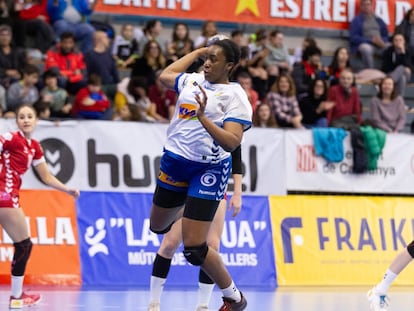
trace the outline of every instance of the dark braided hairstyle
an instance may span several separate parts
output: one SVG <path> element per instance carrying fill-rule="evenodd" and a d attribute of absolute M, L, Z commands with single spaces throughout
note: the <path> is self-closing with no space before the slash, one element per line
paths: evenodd
<path fill-rule="evenodd" d="M 231 74 L 238 65 L 240 60 L 241 53 L 240 48 L 236 43 L 229 39 L 222 39 L 224 40 L 219 40 L 215 41 L 212 45 L 215 45 L 221 47 L 224 53 L 227 62 L 231 62 L 233 63 L 233 67 L 232 68 L 229 72 L 229 77 Z"/>

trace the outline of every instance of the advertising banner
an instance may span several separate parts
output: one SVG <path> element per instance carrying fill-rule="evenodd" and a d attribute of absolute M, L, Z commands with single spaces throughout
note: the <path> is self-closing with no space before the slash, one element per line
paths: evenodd
<path fill-rule="evenodd" d="M 277 267 L 278 285 L 372 285 L 379 281 L 395 256 L 412 241 L 414 234 L 414 198 L 384 197 L 297 196 L 277 197 L 272 196 L 270 200 L 270 207 Z M 395 284 L 406 285 L 413 285 L 414 273 L 414 267 L 409 265 L 405 271 L 396 279 Z"/>
<path fill-rule="evenodd" d="M 287 187 L 289 191 L 345 192 L 354 193 L 376 193 L 399 194 L 410 194 L 414 193 L 414 150 L 414 136 L 406 134 L 388 134 L 382 153 L 377 162 L 377 169 L 361 174 L 353 174 L 353 151 L 351 146 L 349 133 L 342 142 L 335 142 L 339 144 L 343 142 L 343 160 L 338 163 L 329 162 L 322 156 L 315 155 L 312 131 L 297 131 L 291 130 L 285 132 L 286 172 Z"/>
<path fill-rule="evenodd" d="M 134 192 L 151 193 L 155 188 L 155 183 L 158 173 L 159 163 L 166 137 L 167 125 L 134 122 L 88 121 L 64 121 L 57 125 L 53 122 L 43 122 L 38 125 L 34 136 L 42 145 L 50 171 L 63 182 L 84 191 L 127 192 Z M 284 134 L 282 130 L 251 129 L 245 133 L 242 144 L 243 178 L 243 190 L 244 194 L 265 195 L 272 194 L 279 195 L 286 194 L 286 184 L 284 172 Z M 33 170 L 29 170 L 23 177 L 23 189 L 48 189 L 36 176 Z M 0 120 L 1 132 L 15 130 L 15 120 Z M 229 192 L 233 189 L 232 178 L 229 182 Z"/>
<path fill-rule="evenodd" d="M 153 261 L 162 240 L 162 236 L 152 233 L 149 229 L 149 213 L 153 194 L 131 193 L 103 193 L 87 192 L 82 194 L 78 202 L 78 215 L 81 249 L 82 280 L 85 285 L 149 285 Z M 238 285 L 276 287 L 276 279 L 272 246 L 272 240 L 267 197 L 244 197 L 242 211 L 236 218 L 232 218 L 228 211 L 222 238 L 220 252 L 225 263 Z M 174 256 L 167 285 L 175 286 L 197 286 L 199 268 L 190 265 L 182 255 L 182 244 Z"/>
<path fill-rule="evenodd" d="M 349 23 L 358 11 L 359 1 L 355 0 L 239 0 L 214 1 L 193 0 L 100 0 L 94 11 L 101 13 L 121 14 L 170 18 L 201 20 L 212 20 L 222 22 L 230 22 L 244 24 L 256 24 L 310 28 L 333 29 L 348 29 Z M 412 5 L 410 1 L 390 0 L 377 0 L 375 6 L 376 14 L 382 18 L 391 29 L 403 19 L 404 14 Z"/>
<path fill-rule="evenodd" d="M 33 248 L 26 272 L 25 283 L 36 284 L 81 285 L 80 268 L 80 262 L 78 242 L 78 233 L 77 229 L 75 201 L 71 196 L 54 190 L 45 191 L 41 190 L 21 190 L 20 202 L 25 214 L 33 244 Z M 14 251 L 13 243 L 4 230 L 1 230 L 0 251 L 0 283 L 10 283 L 10 268 L 13 257 Z"/>

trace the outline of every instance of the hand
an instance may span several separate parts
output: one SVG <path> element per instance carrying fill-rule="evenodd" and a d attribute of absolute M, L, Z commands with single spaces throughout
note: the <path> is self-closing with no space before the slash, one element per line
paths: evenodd
<path fill-rule="evenodd" d="M 335 106 L 335 102 L 331 101 L 324 101 L 320 103 L 321 108 L 323 111 L 327 111 L 331 109 Z"/>
<path fill-rule="evenodd" d="M 201 87 L 203 86 L 198 85 L 199 88 L 203 96 L 203 98 L 201 98 L 200 93 L 195 94 L 195 98 L 197 102 L 199 105 L 197 112 L 197 117 L 199 118 L 204 116 L 205 109 L 207 104 L 207 96 L 205 90 Z"/>
<path fill-rule="evenodd" d="M 66 192 L 70 195 L 76 199 L 80 196 L 80 191 L 77 189 L 67 189 Z"/>
<path fill-rule="evenodd" d="M 233 194 L 231 197 L 228 208 L 229 212 L 232 208 L 233 210 L 232 218 L 238 215 L 241 209 L 242 205 L 242 199 L 240 194 L 234 194 L 233 192 Z"/>
<path fill-rule="evenodd" d="M 69 114 L 72 108 L 72 104 L 66 104 L 62 107 L 61 111 L 66 114 Z"/>
<path fill-rule="evenodd" d="M 95 104 L 95 102 L 92 98 L 88 97 L 86 97 L 82 102 L 83 105 L 87 106 L 91 106 Z"/>
<path fill-rule="evenodd" d="M 371 40 L 374 45 L 376 45 L 376 46 L 381 48 L 385 46 L 385 44 L 381 37 L 379 36 L 374 36 Z"/>
<path fill-rule="evenodd" d="M 300 114 L 298 115 L 297 115 L 293 117 L 292 117 L 291 121 L 292 125 L 296 128 L 301 128 L 303 127 L 301 123 L 302 117 L 302 115 Z"/>

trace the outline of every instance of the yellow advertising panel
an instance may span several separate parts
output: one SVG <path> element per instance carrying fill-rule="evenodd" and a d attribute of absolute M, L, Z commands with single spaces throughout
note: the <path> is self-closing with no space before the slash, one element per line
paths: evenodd
<path fill-rule="evenodd" d="M 414 198 L 382 197 L 316 196 L 286 196 L 282 197 L 272 196 L 270 200 L 270 213 L 272 223 L 278 285 L 371 285 L 379 282 L 385 271 L 398 252 L 404 249 L 412 240 L 414 236 Z M 414 265 L 409 265 L 396 280 L 394 284 L 407 285 L 414 285 Z"/>

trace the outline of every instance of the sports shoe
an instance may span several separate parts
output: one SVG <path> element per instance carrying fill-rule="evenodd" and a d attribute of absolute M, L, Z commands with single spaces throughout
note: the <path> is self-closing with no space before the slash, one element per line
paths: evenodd
<path fill-rule="evenodd" d="M 373 287 L 372 289 L 368 291 L 367 296 L 368 300 L 370 304 L 370 310 L 373 311 L 385 311 L 388 309 L 386 309 L 389 305 L 389 299 L 387 295 L 382 295 L 375 293 L 375 291 Z"/>
<path fill-rule="evenodd" d="M 225 297 L 221 298 L 223 299 L 223 304 L 219 310 L 220 311 L 241 311 L 245 309 L 247 305 L 247 302 L 242 293 L 240 291 L 241 297 L 241 301 L 237 303 L 236 302 L 235 300 Z"/>
<path fill-rule="evenodd" d="M 209 309 L 207 305 L 198 305 L 196 309 L 196 311 L 209 311 Z"/>
<path fill-rule="evenodd" d="M 160 311 L 160 303 L 158 302 L 153 302 L 149 304 L 148 311 Z"/>
<path fill-rule="evenodd" d="M 38 304 L 41 300 L 41 296 L 38 294 L 28 294 L 24 292 L 23 292 L 20 298 L 16 298 L 12 296 L 10 296 L 9 305 L 9 309 L 20 309 L 27 306 L 32 306 Z"/>

